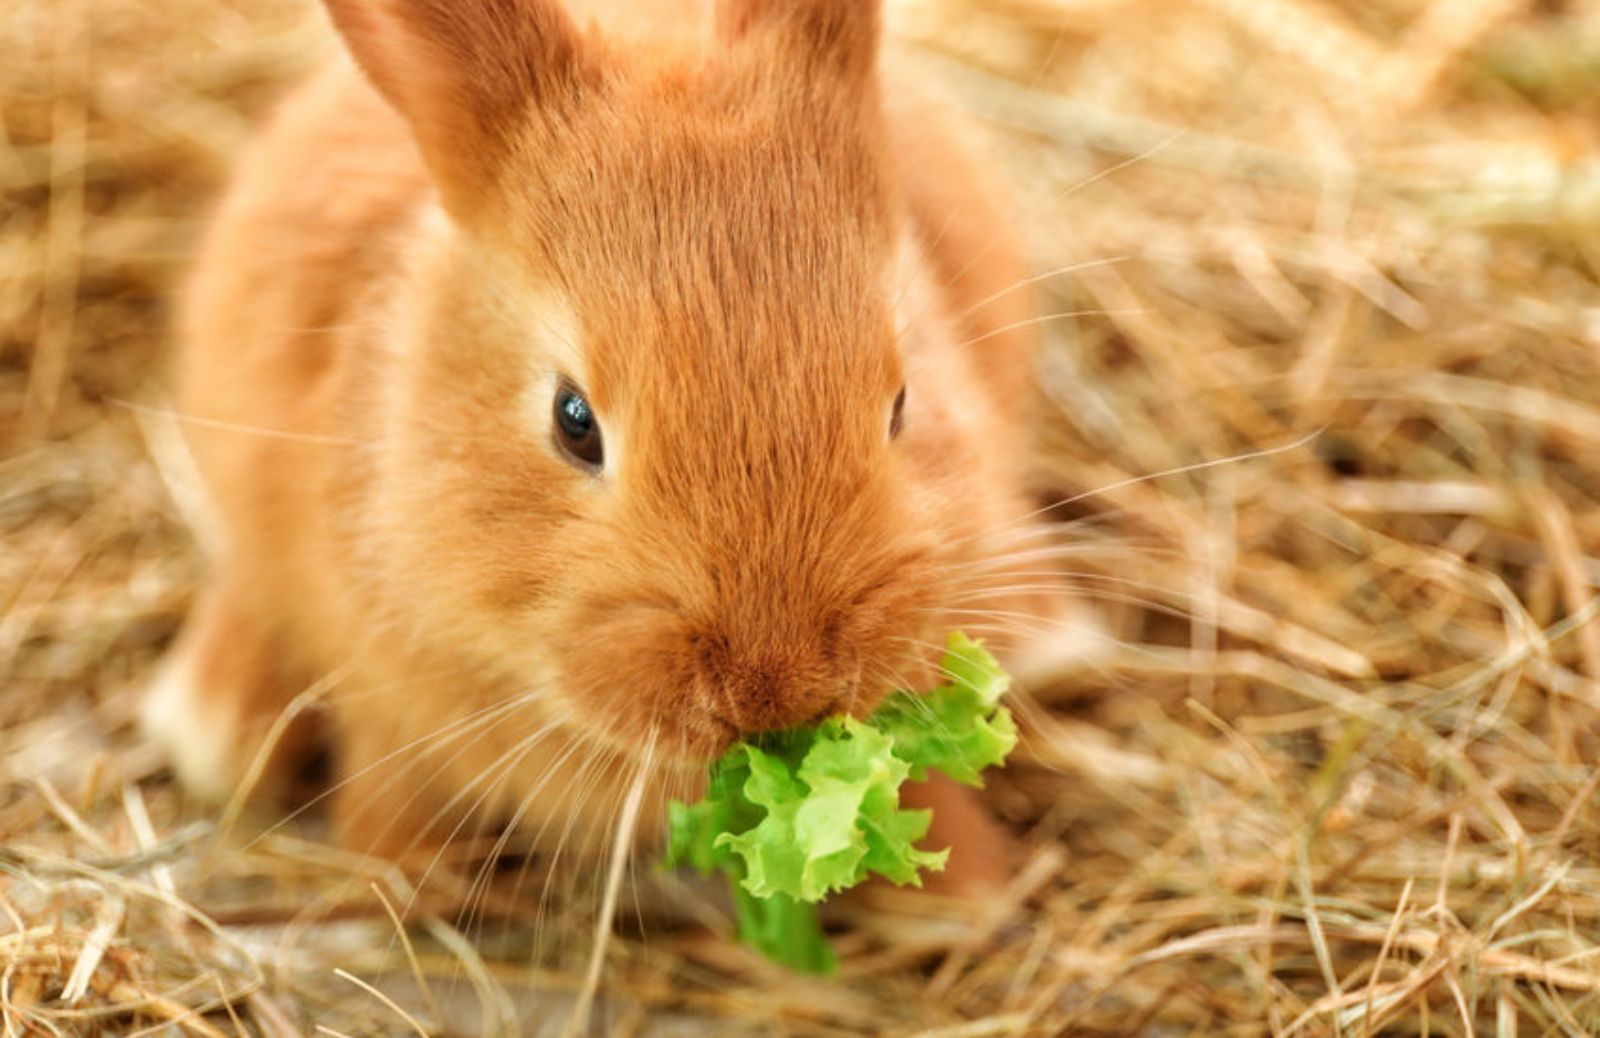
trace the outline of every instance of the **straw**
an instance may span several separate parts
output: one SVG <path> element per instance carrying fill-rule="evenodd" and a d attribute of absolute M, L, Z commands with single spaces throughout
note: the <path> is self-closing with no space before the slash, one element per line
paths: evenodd
<path fill-rule="evenodd" d="M 1024 745 L 985 796 L 1023 846 L 1016 883 L 991 906 L 879 888 L 828 907 L 842 968 L 831 981 L 788 976 L 730 941 L 715 891 L 653 870 L 647 847 L 628 871 L 534 861 L 485 870 L 493 840 L 466 841 L 442 855 L 425 880 L 328 847 L 322 807 L 248 840 L 218 836 L 214 811 L 186 802 L 132 725 L 138 693 L 183 621 L 204 570 L 186 521 L 197 508 L 163 380 L 171 302 L 204 216 L 269 103 L 328 50 L 325 21 L 308 0 L 69 0 L 11 6 L 0 23 L 0 639 L 0 1034 L 546 1034 L 587 1016 L 592 1034 L 1180 1035 L 1600 1034 L 1600 103 L 1600 2 L 1481 0 L 896 0 L 890 32 L 976 121 L 1016 203 L 1035 271 L 1044 342 L 1035 490 L 1065 524 L 1022 579 L 1067 579 L 1098 616 L 1093 653 L 1052 663 L 1019 701 Z"/>

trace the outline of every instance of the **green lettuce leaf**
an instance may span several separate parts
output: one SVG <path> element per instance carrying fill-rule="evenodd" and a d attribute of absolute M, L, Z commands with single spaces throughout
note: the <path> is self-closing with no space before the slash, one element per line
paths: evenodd
<path fill-rule="evenodd" d="M 998 703 L 1009 681 L 983 646 L 958 633 L 951 635 L 942 665 L 949 682 L 920 697 L 899 691 L 866 722 L 844 717 L 734 745 L 711 769 L 705 798 L 694 804 L 669 804 L 667 866 L 690 865 L 703 873 L 724 872 L 733 888 L 741 938 L 774 960 L 801 971 L 831 973 L 835 961 L 811 906 L 876 874 L 900 885 L 920 885 L 922 870 L 942 870 L 949 852 L 918 849 L 931 824 L 931 811 L 900 808 L 900 788 L 907 779 L 922 780 L 933 769 L 969 785 L 980 786 L 983 769 L 1000 765 L 1016 743 L 1016 730 L 1009 711 Z"/>
<path fill-rule="evenodd" d="M 912 765 L 911 778 L 922 780 L 929 769 L 939 771 L 956 781 L 974 787 L 982 787 L 981 771 L 1000 764 L 1016 745 L 1016 728 L 1010 712 L 996 704 L 1009 688 L 1009 678 L 982 646 L 958 632 L 950 637 L 942 668 L 950 681 L 919 697 L 905 692 L 892 696 L 871 720 L 892 739 L 895 754 Z"/>
<path fill-rule="evenodd" d="M 751 745 L 744 749 L 750 772 L 743 791 L 748 801 L 766 810 L 765 818 L 744 833 L 721 832 L 713 844 L 739 856 L 745 865 L 743 888 L 756 897 L 782 896 L 815 903 L 833 892 L 853 887 L 875 871 L 898 883 L 920 884 L 919 868 L 942 868 L 947 852 L 920 851 L 912 845 L 925 834 L 932 818 L 928 812 L 899 809 L 899 789 L 912 767 L 895 755 L 892 739 L 874 728 L 851 718 L 832 719 L 819 726 L 798 768 Z"/>

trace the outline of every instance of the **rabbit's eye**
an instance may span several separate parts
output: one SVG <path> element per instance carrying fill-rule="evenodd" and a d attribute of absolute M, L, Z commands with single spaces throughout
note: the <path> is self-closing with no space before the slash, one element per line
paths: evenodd
<path fill-rule="evenodd" d="M 596 473 L 601 469 L 604 460 L 603 443 L 599 424 L 585 396 L 572 384 L 564 380 L 559 383 L 554 397 L 553 416 L 554 438 L 559 448 L 575 466 L 587 472 Z"/>
<path fill-rule="evenodd" d="M 905 402 L 906 391 L 903 385 L 893 402 L 889 426 L 889 436 L 891 440 L 898 437 L 903 427 L 903 410 Z"/>

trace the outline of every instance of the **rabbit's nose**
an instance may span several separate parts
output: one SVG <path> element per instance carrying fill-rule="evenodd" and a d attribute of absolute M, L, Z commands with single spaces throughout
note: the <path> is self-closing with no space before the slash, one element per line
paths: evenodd
<path fill-rule="evenodd" d="M 818 722 L 837 713 L 848 700 L 855 679 L 828 673 L 823 665 L 806 662 L 762 661 L 734 663 L 712 677 L 721 692 L 719 714 L 745 733 L 775 731 Z"/>

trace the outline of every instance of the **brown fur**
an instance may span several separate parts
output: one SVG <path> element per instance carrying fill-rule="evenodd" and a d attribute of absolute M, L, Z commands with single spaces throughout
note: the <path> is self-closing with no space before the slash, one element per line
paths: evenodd
<path fill-rule="evenodd" d="M 652 733 L 669 774 L 691 775 L 738 733 L 790 726 L 837 708 L 867 713 L 891 685 L 927 682 L 938 645 L 970 608 L 1020 608 L 1014 596 L 980 601 L 959 594 L 1025 514 L 1017 467 L 1032 343 L 1026 331 L 999 331 L 1029 312 L 1021 268 L 982 169 L 966 158 L 937 106 L 879 68 L 877 4 L 845 0 L 727 0 L 714 39 L 602 35 L 539 0 L 327 0 L 364 77 L 341 64 L 295 95 L 251 154 L 202 251 L 185 304 L 178 394 L 185 414 L 245 429 L 192 424 L 189 435 L 228 534 L 209 600 L 180 651 L 209 660 L 200 697 L 230 704 L 232 759 L 241 771 L 272 717 L 311 680 L 329 679 L 344 839 L 390 852 L 473 815 L 514 819 L 534 834 L 602 829 Z M 584 386 L 606 435 L 607 471 L 598 479 L 569 466 L 552 445 L 549 396 L 557 373 Z M 888 439 L 890 405 L 904 380 L 908 393 L 903 436 Z"/>

